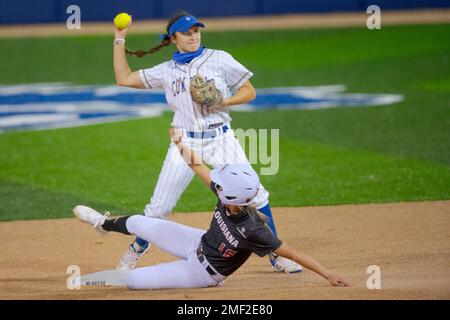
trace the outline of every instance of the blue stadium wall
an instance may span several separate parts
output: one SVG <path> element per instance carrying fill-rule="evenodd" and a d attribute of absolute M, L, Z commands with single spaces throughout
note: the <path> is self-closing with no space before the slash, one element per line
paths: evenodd
<path fill-rule="evenodd" d="M 347 11 L 365 11 L 369 5 L 376 4 L 383 10 L 403 9 L 436 8 L 450 7 L 450 0 L 375 0 L 371 1 L 357 0 L 17 0 L 0 0 L 0 24 L 47 23 L 58 23 L 65 22 L 68 16 L 66 9 L 69 5 L 76 4 L 81 8 L 81 21 L 110 21 L 119 12 L 123 11 L 132 14 L 135 19 L 155 19 L 168 18 L 178 10 L 183 9 L 201 17 L 255 15 L 324 12 Z"/>

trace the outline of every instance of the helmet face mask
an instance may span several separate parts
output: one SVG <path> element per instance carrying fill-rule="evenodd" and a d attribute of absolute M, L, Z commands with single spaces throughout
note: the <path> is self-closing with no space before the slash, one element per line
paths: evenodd
<path fill-rule="evenodd" d="M 211 179 L 216 185 L 218 195 L 222 203 L 229 205 L 242 206 L 250 204 L 251 202 L 258 192 L 259 186 L 259 179 L 257 175 L 249 165 L 241 164 L 232 164 L 226 166 L 220 170 L 213 170 L 211 173 Z"/>

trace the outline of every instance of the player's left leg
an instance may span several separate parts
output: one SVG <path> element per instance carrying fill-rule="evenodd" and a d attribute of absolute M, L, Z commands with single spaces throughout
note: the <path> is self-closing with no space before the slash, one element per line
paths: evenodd
<path fill-rule="evenodd" d="M 248 160 L 243 149 L 238 139 L 234 135 L 234 131 L 230 129 L 224 134 L 216 138 L 214 145 L 214 152 L 211 152 L 211 158 L 204 160 L 215 168 L 219 169 L 227 164 L 236 163 L 242 163 L 251 165 Z M 274 219 L 272 213 L 269 202 L 269 193 L 261 183 L 258 193 L 252 203 L 253 206 L 267 217 L 267 223 L 273 234 L 278 237 Z M 274 269 L 278 271 L 283 271 L 287 273 L 296 273 L 302 271 L 302 267 L 294 261 L 272 254 L 270 257 L 270 261 Z"/>
<path fill-rule="evenodd" d="M 192 248 L 196 249 L 201 238 L 205 231 L 205 230 L 194 228 L 172 221 L 158 218 L 154 218 L 137 215 L 128 218 L 126 222 L 126 227 L 129 232 L 147 241 L 151 244 L 172 255 L 182 259 L 187 259 L 188 253 Z M 108 230 L 107 227 L 103 226 L 104 230 Z"/>

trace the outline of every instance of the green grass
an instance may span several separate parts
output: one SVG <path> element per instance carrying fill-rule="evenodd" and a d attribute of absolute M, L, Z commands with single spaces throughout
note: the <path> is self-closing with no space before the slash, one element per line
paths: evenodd
<path fill-rule="evenodd" d="M 375 31 L 359 28 L 328 30 L 301 30 L 205 33 L 203 39 L 207 46 L 227 50 L 256 74 L 252 80 L 256 87 L 345 84 L 349 92 L 364 93 L 399 93 L 405 96 L 404 102 L 381 107 L 303 111 L 268 111 L 252 113 L 233 113 L 233 128 L 280 128 L 280 169 L 277 175 L 260 177 L 270 193 L 272 206 L 290 206 L 450 199 L 450 44 L 447 40 L 450 33 L 450 25 L 388 27 Z M 172 115 L 167 112 L 163 117 L 75 128 L 30 132 L 13 132 L 0 134 L 0 220 L 7 220 L 64 217 L 71 216 L 70 210 L 76 203 L 84 203 L 103 210 L 109 209 L 123 213 L 140 213 L 150 197 L 169 143 L 166 131 Z M 5 76 L 0 80 L 1 84 L 44 82 L 70 82 L 83 84 L 112 83 L 111 37 L 22 39 L 1 39 L 0 48 L 1 68 Z M 177 205 L 176 211 L 210 210 L 215 200 L 195 178 Z M 160 53 L 141 59 L 129 58 L 132 69 L 147 67 L 171 57 L 169 48 Z M 147 48 L 156 37 L 130 36 L 126 43 L 133 48 Z"/>

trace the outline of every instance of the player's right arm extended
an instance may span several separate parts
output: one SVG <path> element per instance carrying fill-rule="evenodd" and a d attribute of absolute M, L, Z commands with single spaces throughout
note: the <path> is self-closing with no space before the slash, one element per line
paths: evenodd
<path fill-rule="evenodd" d="M 210 169 L 203 163 L 202 159 L 195 151 L 190 148 L 184 143 L 182 141 L 182 134 L 180 129 L 170 128 L 169 133 L 173 141 L 179 149 L 180 153 L 184 160 L 200 179 L 209 189 L 211 184 L 210 173 Z"/>
<path fill-rule="evenodd" d="M 135 88 L 144 89 L 145 87 L 139 75 L 138 71 L 132 72 L 130 68 L 126 59 L 125 45 L 123 41 L 122 43 L 118 44 L 114 44 L 113 60 L 116 83 L 120 86 L 130 87 Z M 115 39 L 125 39 L 129 27 L 119 31 L 116 27 L 115 35 Z"/>

